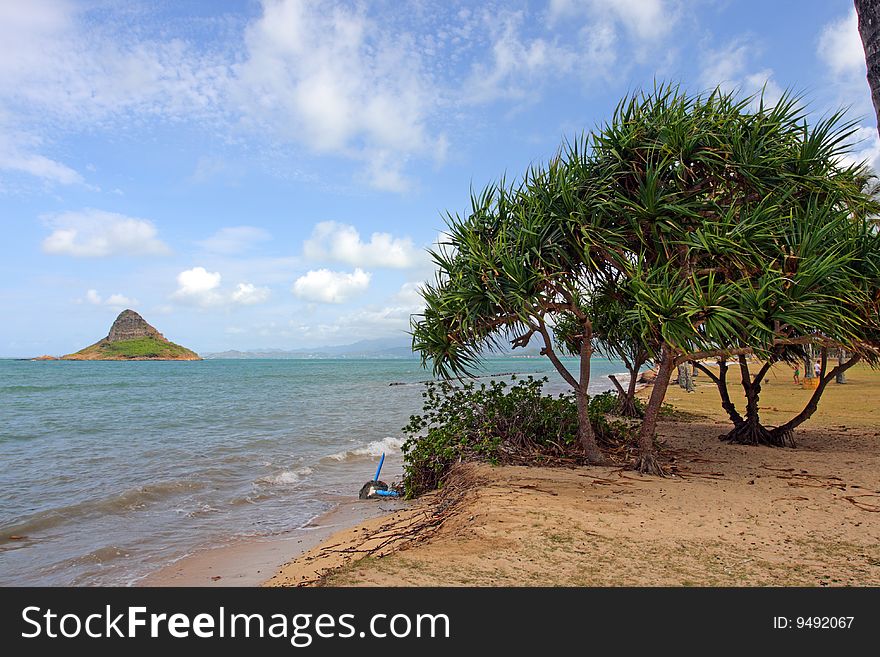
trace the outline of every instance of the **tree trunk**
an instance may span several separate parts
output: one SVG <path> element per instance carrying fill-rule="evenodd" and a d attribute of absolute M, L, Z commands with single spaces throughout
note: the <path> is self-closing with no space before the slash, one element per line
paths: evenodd
<path fill-rule="evenodd" d="M 636 402 L 635 394 L 638 381 L 639 371 L 644 362 L 637 362 L 629 371 L 630 377 L 628 385 L 625 406 L 621 410 L 622 417 L 641 418 L 643 414 Z"/>
<path fill-rule="evenodd" d="M 693 361 L 694 368 L 704 372 L 715 383 L 720 395 L 722 408 L 726 411 L 728 415 L 735 427 L 739 426 L 744 420 L 737 410 L 734 403 L 731 401 L 727 384 L 727 372 L 729 368 L 725 359 L 719 359 L 718 363 L 719 367 L 719 375 L 715 376 L 709 369 L 697 361 Z M 727 436 L 723 435 L 719 438 L 723 439 Z"/>
<path fill-rule="evenodd" d="M 846 370 L 841 368 L 846 362 L 847 352 L 843 349 L 838 349 L 838 363 L 837 372 L 835 380 L 835 384 L 847 384 L 846 375 Z"/>
<path fill-rule="evenodd" d="M 606 460 L 599 447 L 588 414 L 589 401 L 590 361 L 592 353 L 592 330 L 589 320 L 584 320 L 584 329 L 580 349 L 580 364 L 579 379 L 575 379 L 558 357 L 553 348 L 553 341 L 543 321 L 539 321 L 535 329 L 539 331 L 544 341 L 544 346 L 541 350 L 541 355 L 546 355 L 563 378 L 575 391 L 578 410 L 578 438 L 586 454 L 588 462 L 592 464 L 605 464 Z"/>
<path fill-rule="evenodd" d="M 623 417 L 637 418 L 641 417 L 641 413 L 636 405 L 635 398 L 635 389 L 637 384 L 638 372 L 638 367 L 636 368 L 628 368 L 630 377 L 627 389 L 625 390 L 617 379 L 615 375 L 611 374 L 607 376 L 613 383 L 618 393 L 618 405 L 617 412 Z"/>
<path fill-rule="evenodd" d="M 831 372 L 826 374 L 827 358 L 823 349 L 822 360 L 822 374 L 817 387 L 804 409 L 796 416 L 784 424 L 771 430 L 775 440 L 784 442 L 790 446 L 795 447 L 794 430 L 804 422 L 808 420 L 817 409 L 819 401 L 828 383 L 840 373 L 844 372 L 860 361 L 860 355 L 855 355 L 847 362 L 834 368 Z"/>
<path fill-rule="evenodd" d="M 855 0 L 854 4 L 858 18 L 858 25 L 867 65 L 867 78 L 877 119 L 878 130 L 880 130 L 880 4 L 875 0 Z"/>
<path fill-rule="evenodd" d="M 677 367 L 677 382 L 680 388 L 686 389 L 686 365 L 682 364 Z"/>
<path fill-rule="evenodd" d="M 626 396 L 626 392 L 622 386 L 619 382 L 614 374 L 609 374 L 608 377 L 614 385 L 617 391 L 620 398 L 622 399 Z"/>
<path fill-rule="evenodd" d="M 735 427 L 721 439 L 728 442 L 747 445 L 759 445 L 784 446 L 781 444 L 777 444 L 772 432 L 761 423 L 759 402 L 763 379 L 772 364 L 771 360 L 766 361 L 756 375 L 752 379 L 746 357 L 741 355 L 739 359 L 741 374 L 742 385 L 746 398 L 746 415 L 738 425 L 735 421 Z"/>
<path fill-rule="evenodd" d="M 804 379 L 814 379 L 812 345 L 808 345 L 805 349 L 804 362 L 805 371 L 804 374 Z"/>
<path fill-rule="evenodd" d="M 674 352 L 665 344 L 661 349 L 659 363 L 659 368 L 645 412 L 645 416 L 640 430 L 639 443 L 639 453 L 633 468 L 642 473 L 663 476 L 664 472 L 659 464 L 654 447 L 654 437 L 660 410 L 670 382 L 675 359 Z"/>
<path fill-rule="evenodd" d="M 692 373 L 690 368 L 685 364 L 685 390 L 690 393 L 694 392 L 695 390 Z"/>
<path fill-rule="evenodd" d="M 578 433 L 579 441 L 585 452 L 588 462 L 592 464 L 602 464 L 606 462 L 604 457 L 598 445 L 589 417 L 588 406 L 589 408 L 589 396 L 583 389 L 579 388 L 576 392 L 576 396 L 578 412 Z"/>

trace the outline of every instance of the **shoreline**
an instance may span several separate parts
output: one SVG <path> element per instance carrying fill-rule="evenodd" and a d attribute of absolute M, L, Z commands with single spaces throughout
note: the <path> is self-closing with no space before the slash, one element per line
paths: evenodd
<path fill-rule="evenodd" d="M 236 539 L 225 545 L 197 550 L 133 582 L 133 587 L 247 587 L 260 586 L 275 576 L 281 567 L 327 541 L 333 535 L 374 519 L 389 515 L 406 508 L 407 502 L 400 500 L 362 500 L 354 499 L 340 499 L 337 504 L 300 527 L 277 535 L 262 537 L 244 537 Z"/>
<path fill-rule="evenodd" d="M 133 587 L 168 587 L 175 586 L 224 587 L 277 586 L 290 585 L 290 564 L 313 559 L 331 540 L 350 541 L 353 533 L 370 531 L 377 528 L 389 527 L 381 521 L 392 515 L 391 523 L 411 520 L 414 514 L 424 514 L 427 500 L 434 504 L 434 498 L 428 495 L 418 500 L 360 500 L 356 498 L 338 498 L 332 507 L 296 529 L 273 536 L 232 538 L 228 544 L 196 550 L 132 582 Z M 335 559 L 326 560 L 324 554 L 316 567 L 332 570 L 343 565 Z M 615 373 L 624 383 L 628 381 L 628 372 Z M 400 480 L 403 472 L 396 472 L 391 479 Z M 299 579 L 302 569 L 297 566 L 295 579 Z M 637 391 L 651 384 L 638 383 Z M 610 382 L 602 381 L 603 387 L 607 382 L 608 390 L 613 390 Z M 511 373 L 493 374 L 485 376 L 503 376 Z M 550 394 L 558 392 L 551 389 Z"/>

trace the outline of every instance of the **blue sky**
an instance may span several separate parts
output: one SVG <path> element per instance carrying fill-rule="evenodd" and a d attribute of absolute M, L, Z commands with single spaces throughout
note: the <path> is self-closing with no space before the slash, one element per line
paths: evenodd
<path fill-rule="evenodd" d="M 0 356 L 70 353 L 105 335 L 117 312 L 133 307 L 171 339 L 199 351 L 320 346 L 399 334 L 419 307 L 417 286 L 433 272 L 423 249 L 436 241 L 446 213 L 466 210 L 470 186 L 481 187 L 505 173 L 514 176 L 553 154 L 563 140 L 608 119 L 620 96 L 658 80 L 678 82 L 693 92 L 721 84 L 750 94 L 763 86 L 771 99 L 789 87 L 806 93 L 816 115 L 847 105 L 862 124 L 853 157 L 879 162 L 880 149 L 852 3 L 847 0 L 561 0 L 487 3 L 392 0 L 360 3 L 289 0 L 226 2 L 0 1 L 0 228 Z"/>

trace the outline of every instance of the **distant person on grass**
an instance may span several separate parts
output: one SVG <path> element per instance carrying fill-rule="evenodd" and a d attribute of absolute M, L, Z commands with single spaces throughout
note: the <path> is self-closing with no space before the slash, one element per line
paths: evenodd
<path fill-rule="evenodd" d="M 794 383 L 796 385 L 800 385 L 800 369 L 797 365 L 794 369 L 794 375 L 793 373 Z"/>
<path fill-rule="evenodd" d="M 814 362 L 814 373 L 816 378 L 819 379 L 821 376 L 821 365 L 819 361 Z"/>

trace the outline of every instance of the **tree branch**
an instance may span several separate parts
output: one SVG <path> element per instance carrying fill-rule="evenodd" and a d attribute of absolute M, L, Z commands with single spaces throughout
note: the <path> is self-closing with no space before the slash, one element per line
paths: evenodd
<path fill-rule="evenodd" d="M 580 386 L 578 382 L 559 359 L 552 347 L 552 340 L 542 318 L 538 318 L 538 330 L 544 338 L 545 347 L 541 349 L 541 354 L 548 356 L 554 366 L 560 374 L 575 390 L 579 390 Z"/>

